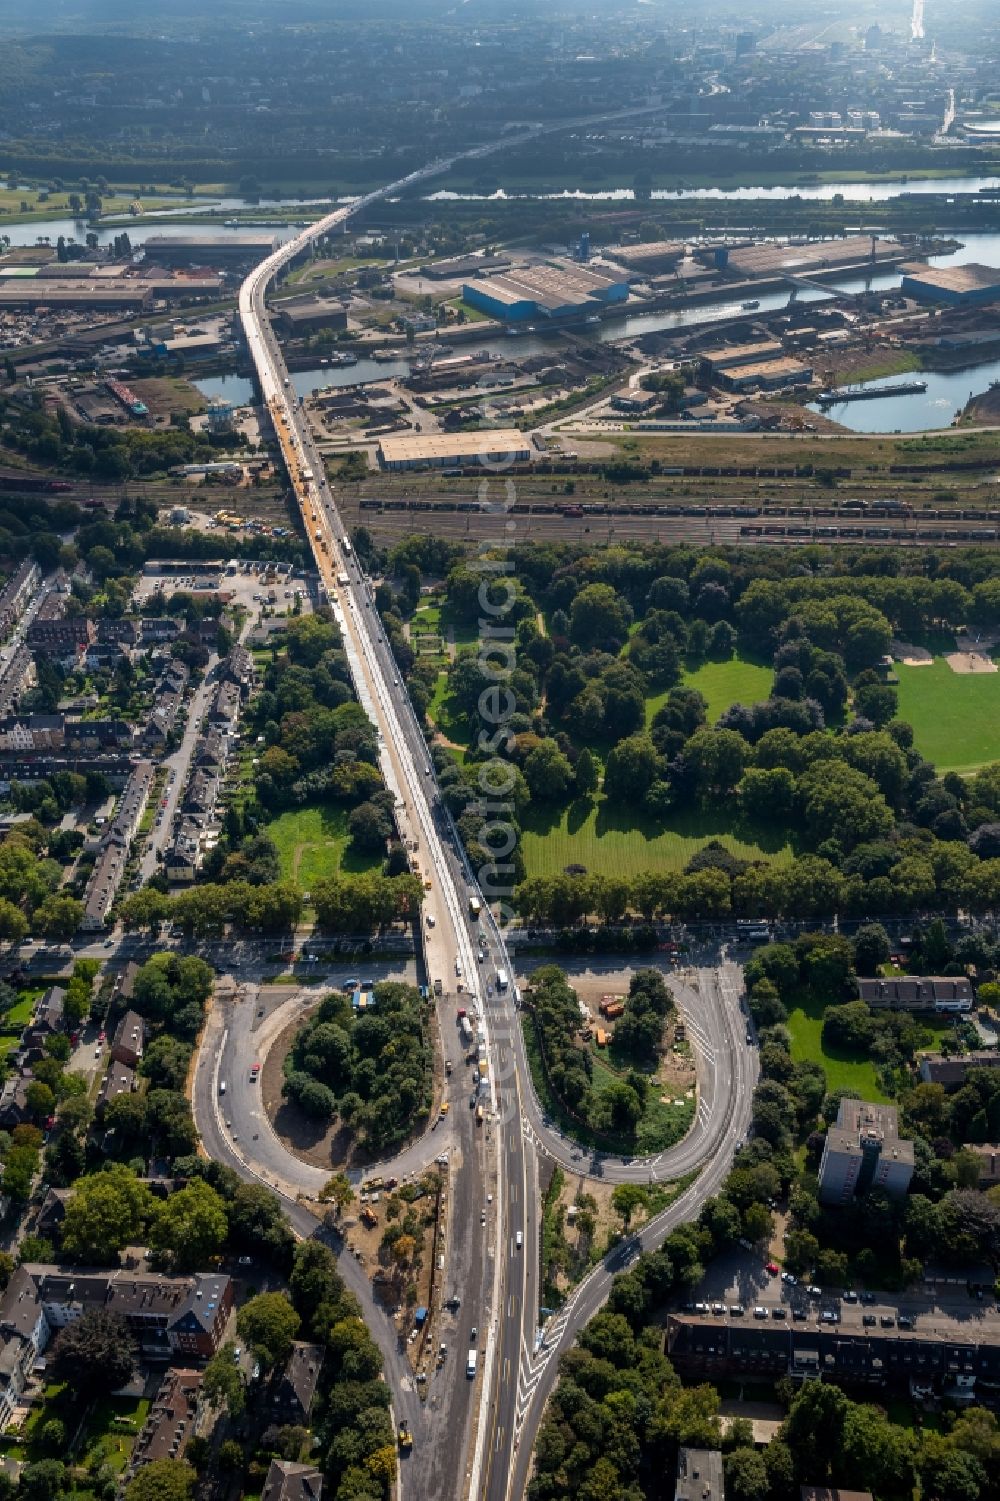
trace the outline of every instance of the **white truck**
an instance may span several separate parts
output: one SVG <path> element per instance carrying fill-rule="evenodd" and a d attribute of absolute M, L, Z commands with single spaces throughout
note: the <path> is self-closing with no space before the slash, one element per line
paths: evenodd
<path fill-rule="evenodd" d="M 496 971 L 496 985 L 498 991 L 503 992 L 508 988 L 509 980 L 507 973 L 503 968 Z"/>
<path fill-rule="evenodd" d="M 467 1378 L 472 1379 L 475 1377 L 478 1363 L 478 1350 L 471 1347 L 468 1354 L 466 1372 Z"/>

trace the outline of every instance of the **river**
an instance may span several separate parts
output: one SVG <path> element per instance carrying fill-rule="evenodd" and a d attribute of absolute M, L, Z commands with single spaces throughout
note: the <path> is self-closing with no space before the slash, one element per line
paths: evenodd
<path fill-rule="evenodd" d="M 963 371 L 926 372 L 928 391 L 910 396 L 847 404 L 829 410 L 830 417 L 855 431 L 919 431 L 947 425 L 972 392 L 982 392 L 998 374 L 994 362 Z M 642 313 L 602 323 L 598 337 L 603 341 L 628 340 L 647 333 L 676 329 L 738 317 L 742 311 L 739 300 L 724 300 L 679 310 Z M 373 383 L 409 373 L 409 363 L 405 358 L 386 364 L 365 358 L 350 367 L 318 367 L 291 373 L 297 393 L 307 395 L 317 388 Z M 1000 267 L 1000 233 L 963 233 L 961 249 L 931 259 L 932 266 L 957 265 L 975 261 Z M 824 301 L 836 292 L 893 291 L 901 285 L 901 272 L 891 269 L 868 277 L 847 278 L 832 284 L 829 294 L 809 288 L 798 293 L 799 302 Z M 193 382 L 205 397 L 221 396 L 238 404 L 252 400 L 254 390 L 249 380 L 231 373 L 222 376 L 192 377 Z M 528 335 L 517 339 L 484 337 L 480 348 L 510 358 L 521 358 L 553 348 L 551 341 Z M 761 293 L 758 314 L 788 306 L 788 291 Z"/>
<path fill-rule="evenodd" d="M 881 202 L 909 194 L 973 195 L 983 188 L 1000 189 L 1000 176 L 869 181 L 849 180 L 798 185 L 656 189 L 650 194 L 652 200 L 692 199 L 754 201 L 766 202 L 790 199 L 829 201 L 841 194 L 847 203 Z M 252 224 L 229 230 L 220 221 L 207 224 L 172 224 L 170 220 L 200 212 L 260 210 L 261 217 L 270 217 L 271 211 L 284 210 L 291 216 L 299 209 L 351 201 L 348 197 L 337 199 L 247 199 L 236 195 L 210 199 L 195 199 L 191 203 L 162 209 L 150 208 L 142 220 L 126 226 L 133 245 L 141 245 L 150 235 L 182 236 L 201 233 L 239 234 L 252 232 Z M 485 202 L 503 200 L 528 200 L 635 201 L 633 189 L 567 189 L 557 193 L 509 193 L 501 188 L 488 195 L 444 190 L 426 196 L 426 202 Z M 84 219 L 69 216 L 5 225 L 0 218 L 0 232 L 8 236 L 12 245 L 32 245 L 44 237 L 54 242 L 60 237 L 82 241 L 91 228 Z M 108 245 L 122 229 L 98 228 L 98 244 Z M 283 241 L 294 233 L 293 225 L 267 229 Z"/>
<path fill-rule="evenodd" d="M 863 433 L 919 432 L 949 427 L 953 419 L 972 395 L 981 394 L 993 381 L 1000 380 L 1000 358 L 968 369 L 945 371 L 924 371 L 861 383 L 864 388 L 879 389 L 913 379 L 926 380 L 926 390 L 921 393 L 825 406 L 810 402 L 809 410 L 822 413 L 851 431 Z"/>
<path fill-rule="evenodd" d="M 684 187 L 676 189 L 655 189 L 648 195 L 642 194 L 642 201 L 701 199 L 768 202 L 797 198 L 810 201 L 830 201 L 839 195 L 849 202 L 881 202 L 907 195 L 939 194 L 943 195 L 976 194 L 982 189 L 1000 189 L 1000 177 L 992 176 L 944 177 L 932 179 L 889 179 L 877 181 L 855 180 L 771 186 L 713 187 Z M 567 189 L 551 193 L 524 193 L 508 192 L 501 188 L 487 194 L 466 193 L 444 189 L 427 196 L 431 202 L 464 201 L 491 201 L 517 199 L 548 201 L 573 200 L 627 202 L 636 200 L 634 189 L 621 187 L 610 189 Z"/>

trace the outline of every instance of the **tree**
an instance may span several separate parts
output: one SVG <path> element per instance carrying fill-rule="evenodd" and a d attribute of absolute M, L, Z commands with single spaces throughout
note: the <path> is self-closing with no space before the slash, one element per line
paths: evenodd
<path fill-rule="evenodd" d="M 637 734 L 619 742 L 608 755 L 605 772 L 604 790 L 611 801 L 640 803 L 659 775 L 660 758 L 651 738 L 646 734 Z"/>
<path fill-rule="evenodd" d="M 622 1221 L 623 1230 L 627 1231 L 633 1215 L 637 1209 L 645 1207 L 648 1202 L 648 1194 L 642 1185 L 627 1182 L 615 1185 L 611 1198 L 612 1207 Z"/>
<path fill-rule="evenodd" d="M 558 803 L 564 801 L 572 788 L 574 780 L 573 769 L 569 761 L 554 740 L 543 740 L 527 757 L 524 764 L 524 776 L 533 797 L 543 801 Z"/>
<path fill-rule="evenodd" d="M 628 603 L 610 584 L 594 583 L 583 588 L 572 601 L 570 612 L 570 635 L 574 643 L 584 648 L 595 646 L 616 651 L 626 640 L 632 613 Z"/>
<path fill-rule="evenodd" d="M 237 1314 L 237 1328 L 263 1367 L 270 1368 L 287 1360 L 300 1326 L 300 1317 L 284 1293 L 262 1293 L 251 1299 Z"/>
<path fill-rule="evenodd" d="M 26 1466 L 21 1472 L 17 1494 L 19 1501 L 55 1501 L 56 1497 L 63 1493 L 66 1474 L 65 1466 L 61 1461 L 54 1459 L 45 1459 Z"/>
<path fill-rule="evenodd" d="M 389 814 L 374 802 L 366 801 L 354 808 L 349 816 L 348 827 L 353 842 L 358 849 L 374 851 L 382 851 L 393 832 L 393 825 Z"/>
<path fill-rule="evenodd" d="M 184 1461 L 169 1459 L 159 1459 L 146 1464 L 129 1483 L 124 1493 L 125 1501 L 189 1501 L 196 1477 L 194 1469 Z"/>
<path fill-rule="evenodd" d="M 736 1501 L 768 1501 L 770 1485 L 763 1457 L 754 1448 L 737 1448 L 726 1456 L 724 1463 L 726 1494 Z"/>
<path fill-rule="evenodd" d="M 62 1248 L 67 1257 L 84 1262 L 103 1264 L 115 1263 L 121 1250 L 127 1245 L 140 1239 L 153 1210 L 153 1201 L 148 1189 L 123 1165 L 115 1165 L 99 1173 L 80 1179 L 66 1207 L 62 1230 Z"/>
<path fill-rule="evenodd" d="M 239 1417 L 245 1405 L 246 1391 L 242 1375 L 235 1357 L 235 1345 L 231 1342 L 226 1342 L 207 1363 L 204 1372 L 202 1390 L 210 1404 L 217 1407 L 224 1406 L 231 1417 Z"/>
<path fill-rule="evenodd" d="M 79 928 L 84 914 L 83 903 L 67 894 L 55 894 L 47 897 L 35 910 L 32 917 L 32 925 L 35 931 L 45 937 L 58 941 L 65 942 L 72 938 Z"/>
<path fill-rule="evenodd" d="M 324 1186 L 320 1194 L 320 1199 L 324 1201 L 330 1200 L 334 1202 L 338 1214 L 355 1200 L 355 1192 L 345 1172 L 338 1172 L 331 1177 Z"/>
<path fill-rule="evenodd" d="M 575 769 L 575 776 L 576 792 L 579 797 L 586 797 L 591 795 L 597 790 L 599 782 L 599 765 L 596 759 L 588 748 L 584 747 L 578 756 Z"/>
<path fill-rule="evenodd" d="M 868 923 L 858 928 L 854 940 L 855 967 L 858 973 L 865 976 L 876 976 L 881 965 L 889 961 L 891 950 L 889 940 L 884 927 L 878 923 Z"/>
<path fill-rule="evenodd" d="M 16 904 L 6 898 L 0 898 L 0 940 L 10 942 L 16 945 L 22 941 L 28 930 L 28 922 L 24 914 Z"/>
<path fill-rule="evenodd" d="M 179 1271 L 190 1270 L 205 1263 L 221 1249 L 226 1237 L 228 1226 L 224 1204 L 218 1193 L 203 1180 L 194 1180 L 182 1189 L 169 1195 L 158 1209 L 150 1233 L 150 1244 L 159 1251 L 165 1253 L 172 1267 Z"/>
<path fill-rule="evenodd" d="M 58 1332 L 49 1357 L 54 1375 L 74 1389 L 91 1393 L 104 1394 L 115 1390 L 129 1381 L 135 1368 L 135 1346 L 127 1324 L 123 1317 L 103 1308 L 89 1309 Z"/>

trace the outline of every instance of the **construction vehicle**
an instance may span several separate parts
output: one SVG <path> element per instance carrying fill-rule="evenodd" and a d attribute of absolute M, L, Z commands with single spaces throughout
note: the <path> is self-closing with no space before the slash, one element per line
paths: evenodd
<path fill-rule="evenodd" d="M 405 1420 L 399 1423 L 397 1437 L 399 1450 L 406 1453 L 413 1449 L 413 1441 L 411 1433 Z"/>
<path fill-rule="evenodd" d="M 360 1219 L 369 1229 L 374 1228 L 377 1224 L 377 1216 L 370 1207 L 366 1206 L 360 1211 Z"/>

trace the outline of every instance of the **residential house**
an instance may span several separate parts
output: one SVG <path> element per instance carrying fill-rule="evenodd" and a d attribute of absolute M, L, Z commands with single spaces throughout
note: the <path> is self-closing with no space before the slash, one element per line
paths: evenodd
<path fill-rule="evenodd" d="M 20 619 L 41 582 L 41 571 L 34 559 L 26 558 L 21 562 L 0 593 L 0 637 L 8 635 Z"/>
<path fill-rule="evenodd" d="M 274 1458 L 271 1463 L 261 1496 L 261 1501 L 321 1501 L 323 1486 L 322 1474 L 315 1466 Z"/>
<path fill-rule="evenodd" d="M 123 719 L 104 719 L 100 720 L 71 720 L 66 723 L 65 730 L 66 745 L 70 749 L 94 753 L 109 749 L 128 749 L 134 742 L 136 731 L 133 725 Z"/>
<path fill-rule="evenodd" d="M 973 1009 L 974 999 L 971 983 L 967 977 L 930 977 L 905 976 L 887 979 L 858 979 L 859 996 L 874 1010 L 885 1009 L 915 1012 L 932 1011 L 940 1014 L 967 1013 Z"/>
<path fill-rule="evenodd" d="M 235 682 L 225 680 L 220 683 L 208 713 L 208 723 L 225 731 L 232 731 L 238 722 L 242 703 L 240 688 Z"/>
<path fill-rule="evenodd" d="M 164 872 L 169 882 L 180 884 L 194 881 L 201 860 L 200 841 L 200 830 L 191 820 L 184 820 L 164 861 Z"/>
<path fill-rule="evenodd" d="M 688 1447 L 681 1447 L 678 1452 L 674 1497 L 674 1501 L 724 1501 L 723 1461 L 721 1451 Z"/>
<path fill-rule="evenodd" d="M 0 1128 L 9 1131 L 22 1124 L 30 1123 L 33 1113 L 28 1105 L 26 1095 L 27 1089 L 32 1081 L 30 1071 L 11 1075 L 5 1080 L 0 1091 Z"/>
<path fill-rule="evenodd" d="M 141 624 L 141 643 L 145 649 L 153 645 L 173 642 L 181 634 L 182 626 L 178 620 L 171 617 L 143 617 Z"/>
<path fill-rule="evenodd" d="M 115 989 L 118 996 L 127 1001 L 131 1000 L 134 993 L 135 983 L 140 967 L 138 961 L 130 960 L 118 974 L 115 983 Z"/>
<path fill-rule="evenodd" d="M 105 926 L 120 887 L 131 845 L 138 830 L 154 780 L 155 770 L 151 761 L 140 761 L 136 765 L 126 786 L 111 824 L 103 837 L 102 848 L 89 879 L 85 896 L 85 908 L 81 928 L 86 931 L 98 931 Z"/>
<path fill-rule="evenodd" d="M 146 722 L 143 737 L 147 744 L 161 746 L 168 742 L 176 726 L 182 704 L 182 694 L 168 690 L 164 691 L 158 690 L 157 699 Z"/>
<path fill-rule="evenodd" d="M 104 1307 L 123 1316 L 145 1354 L 167 1357 L 209 1358 L 221 1343 L 233 1305 L 233 1289 L 228 1275 L 217 1273 L 172 1277 L 157 1273 L 140 1273 L 125 1269 L 91 1270 L 30 1262 L 17 1270 L 29 1274 L 30 1286 L 19 1280 L 16 1308 L 24 1323 L 31 1317 L 31 1300 L 41 1315 L 41 1351 L 55 1331 L 78 1318 L 87 1308 Z M 5 1327 L 5 1312 L 11 1299 L 14 1276 L 0 1300 L 0 1331 Z"/>
<path fill-rule="evenodd" d="M 1000 1067 L 1000 1051 L 977 1050 L 958 1057 L 948 1057 L 938 1054 L 926 1054 L 920 1061 L 920 1076 L 923 1083 L 941 1083 L 946 1089 L 957 1088 L 965 1084 L 971 1071 L 982 1069 L 992 1069 Z"/>
<path fill-rule="evenodd" d="M 204 818 L 211 815 L 214 810 L 220 790 L 220 779 L 216 773 L 199 766 L 193 773 L 188 783 L 183 800 L 183 813 Z"/>
<path fill-rule="evenodd" d="M 145 1035 L 145 1021 L 136 1011 L 128 1010 L 121 1019 L 116 1029 L 111 1048 L 111 1055 L 113 1059 L 134 1069 L 142 1058 Z"/>
<path fill-rule="evenodd" d="M 224 665 L 224 679 L 233 683 L 239 688 L 241 696 L 244 700 L 248 698 L 252 690 L 255 678 L 255 663 L 251 652 L 239 642 L 231 648 Z"/>
<path fill-rule="evenodd" d="M 33 656 L 25 645 L 16 648 L 6 665 L 0 671 L 0 715 L 5 717 L 11 713 L 28 684 L 34 680 L 35 668 Z"/>
<path fill-rule="evenodd" d="M 273 1379 L 270 1402 L 274 1422 L 281 1425 L 309 1426 L 310 1416 L 325 1352 L 323 1346 L 304 1342 L 295 1342 L 291 1355 L 283 1371 Z"/>
<path fill-rule="evenodd" d="M 190 669 L 187 664 L 174 658 L 168 658 L 161 676 L 161 687 L 168 691 L 181 694 L 187 690 L 190 680 Z"/>
<path fill-rule="evenodd" d="M 224 769 L 227 763 L 229 749 L 227 739 L 217 729 L 211 728 L 202 736 L 195 749 L 194 760 L 196 766 L 217 771 Z"/>
<path fill-rule="evenodd" d="M 148 1416 L 130 1457 L 128 1469 L 130 1477 L 145 1464 L 162 1459 L 181 1459 L 195 1431 L 199 1400 L 203 1377 L 200 1371 L 182 1368 L 173 1368 L 167 1372 L 150 1407 Z"/>
<path fill-rule="evenodd" d="M 136 616 L 124 616 L 116 618 L 103 618 L 97 622 L 97 642 L 103 644 L 116 643 L 124 648 L 135 649 L 139 645 L 142 635 L 142 621 Z"/>
<path fill-rule="evenodd" d="M 914 1168 L 914 1142 L 899 1136 L 897 1111 L 894 1106 L 870 1103 L 855 1099 L 843 1099 L 840 1103 L 837 1120 L 828 1130 L 819 1169 L 819 1196 L 823 1203 L 841 1205 L 873 1188 L 883 1188 L 889 1196 L 899 1198 L 906 1194 Z"/>
<path fill-rule="evenodd" d="M 84 615 L 65 615 L 66 597 L 56 593 L 48 594 L 25 633 L 25 643 L 35 656 L 59 662 L 71 668 L 96 639 L 94 622 Z"/>
<path fill-rule="evenodd" d="M 38 1234 L 47 1237 L 52 1237 L 59 1230 L 65 1217 L 66 1203 L 72 1195 L 73 1190 L 69 1188 L 53 1188 L 49 1187 L 35 1220 L 35 1229 Z"/>
<path fill-rule="evenodd" d="M 917 1395 L 935 1394 L 960 1403 L 974 1400 L 977 1381 L 992 1391 L 1000 1378 L 1000 1320 L 989 1306 L 980 1306 L 974 1320 L 961 1310 L 955 1316 L 937 1309 L 932 1318 L 909 1318 L 901 1328 L 896 1307 L 886 1308 L 886 1324 L 878 1309 L 864 1316 L 879 1318 L 877 1327 L 863 1326 L 861 1311 L 855 1315 L 848 1304 L 837 1318 L 804 1323 L 677 1314 L 668 1315 L 666 1353 L 681 1378 L 717 1382 L 742 1375 L 767 1385 L 786 1375 L 795 1383 L 816 1379 L 845 1384 L 852 1388 L 895 1389 Z"/>
<path fill-rule="evenodd" d="M 112 1059 L 98 1095 L 95 1108 L 98 1119 L 102 1116 L 109 1103 L 123 1094 L 132 1094 L 136 1088 L 136 1076 L 134 1068 Z"/>

